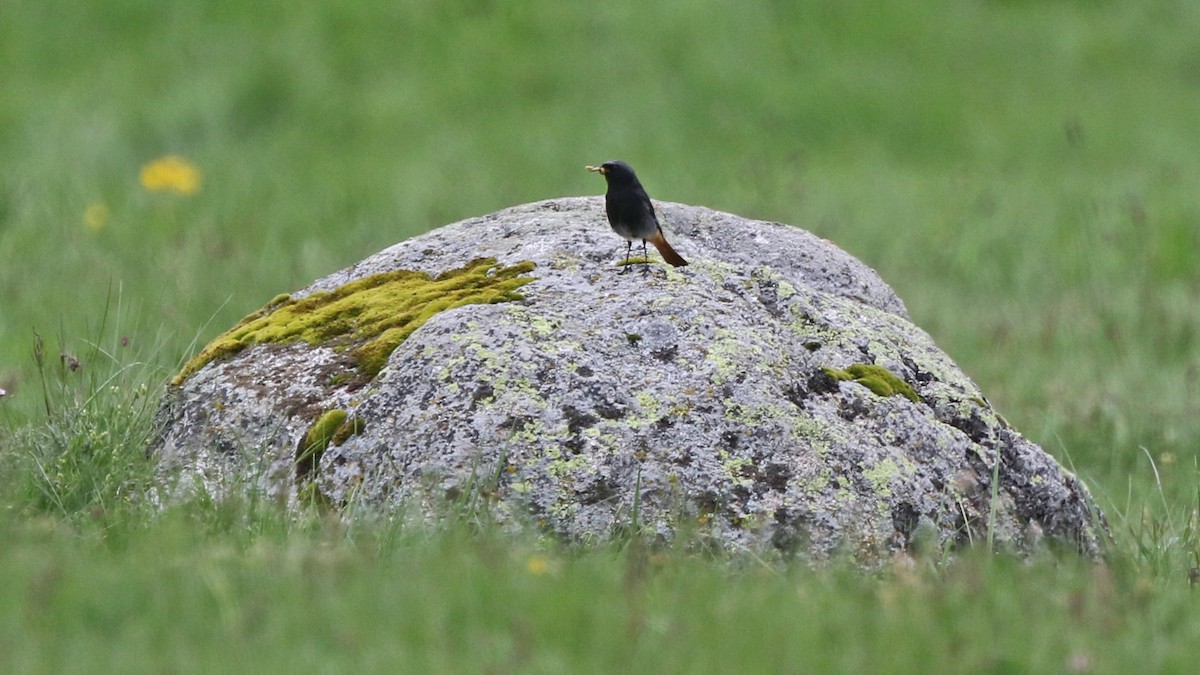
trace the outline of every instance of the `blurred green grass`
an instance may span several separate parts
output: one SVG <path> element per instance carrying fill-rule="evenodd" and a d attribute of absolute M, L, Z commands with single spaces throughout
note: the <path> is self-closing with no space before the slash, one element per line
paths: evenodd
<path fill-rule="evenodd" d="M 233 652 L 268 670 L 408 665 L 415 670 L 672 670 L 942 670 L 1111 672 L 1184 668 L 1200 625 L 1188 615 L 1187 568 L 1200 563 L 1196 548 L 1200 276 L 1195 254 L 1200 222 L 1200 4 L 1180 1 L 766 2 L 739 6 L 705 0 L 632 3 L 362 1 L 309 8 L 279 1 L 59 3 L 0 0 L 0 389 L 0 578 L 0 652 L 15 671 L 219 669 Z M 151 470 L 140 450 L 158 389 L 190 351 L 272 297 L 431 227 L 536 199 L 603 191 L 582 165 L 616 157 L 631 162 L 654 196 L 798 225 L 834 241 L 879 270 L 941 346 L 976 379 L 1008 420 L 1086 478 L 1112 520 L 1117 543 L 1106 567 L 1067 557 L 1026 564 L 977 556 L 950 567 L 862 576 L 668 552 L 651 563 L 638 551 L 562 549 L 469 536 L 355 532 L 228 504 L 190 504 L 156 519 L 139 500 Z M 203 171 L 203 189 L 190 197 L 148 192 L 137 181 L 142 165 L 174 153 Z M 36 330 L 48 343 L 40 372 L 30 356 Z M 102 228 L 85 227 L 85 210 L 105 204 Z M 84 361 L 81 373 L 64 368 L 60 350 Z M 550 573 L 533 573 L 533 557 L 544 556 Z"/>
<path fill-rule="evenodd" d="M 870 578 L 850 569 L 773 568 L 748 559 L 718 560 L 607 547 L 565 554 L 524 541 L 457 529 L 434 540 L 407 530 L 347 531 L 336 522 L 316 520 L 297 527 L 269 521 L 252 535 L 236 524 L 207 530 L 192 513 L 175 512 L 114 548 L 74 539 L 53 521 L 0 522 L 0 535 L 23 555 L 0 555 L 0 660 L 13 672 L 161 672 L 664 673 L 1187 672 L 1194 665 L 1193 597 L 1143 576 L 1073 558 L 1033 563 L 971 555 L 939 576 L 919 567 Z"/>
<path fill-rule="evenodd" d="M 125 311 L 120 328 L 136 343 L 153 343 L 163 369 L 265 300 L 423 230 L 521 202 L 602 190 L 581 165 L 618 156 L 637 166 L 653 196 L 796 224 L 831 239 L 881 271 L 925 326 L 1018 427 L 1103 485 L 1145 468 L 1139 446 L 1182 467 L 1194 467 L 1197 442 L 1197 243 L 1200 120 L 1200 7 L 1187 2 L 922 2 L 883 7 L 864 2 L 766 3 L 748 8 L 701 1 L 577 6 L 535 1 L 516 9 L 487 2 L 371 2 L 300 10 L 284 2 L 51 4 L 11 0 L 0 5 L 0 57 L 6 65 L 0 100 L 0 276 L 0 385 L 9 390 L 8 414 L 24 419 L 37 410 L 28 355 L 33 330 L 78 337 L 94 326 L 109 295 L 119 295 Z M 204 188 L 192 198 L 147 193 L 136 182 L 139 166 L 169 152 L 186 157 L 203 171 Z M 110 214 L 99 232 L 83 227 L 84 210 L 101 202 Z"/>

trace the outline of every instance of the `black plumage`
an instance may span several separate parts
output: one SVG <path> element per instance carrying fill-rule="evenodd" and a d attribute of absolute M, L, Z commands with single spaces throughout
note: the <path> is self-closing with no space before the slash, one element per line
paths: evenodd
<path fill-rule="evenodd" d="M 588 170 L 602 174 L 607 180 L 606 212 L 610 225 L 617 234 L 627 240 L 627 264 L 634 240 L 641 240 L 645 255 L 647 242 L 653 243 L 667 262 L 675 266 L 686 266 L 688 262 L 673 249 L 666 239 L 660 226 L 651 201 L 631 167 L 623 161 L 608 161 L 599 166 L 588 166 Z"/>

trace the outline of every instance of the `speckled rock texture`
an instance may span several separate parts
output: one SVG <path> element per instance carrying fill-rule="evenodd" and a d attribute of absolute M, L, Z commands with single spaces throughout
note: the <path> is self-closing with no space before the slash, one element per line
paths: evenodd
<path fill-rule="evenodd" d="M 344 376 L 353 367 L 336 348 L 302 343 L 257 346 L 208 364 L 167 394 L 160 412 L 161 436 L 153 447 L 165 474 L 180 476 L 179 490 L 257 489 L 294 504 L 315 493 L 325 502 L 435 517 L 450 503 L 485 504 L 491 516 L 512 527 L 536 527 L 571 540 L 598 541 L 634 526 L 670 538 L 681 530 L 732 550 L 770 550 L 822 560 L 843 553 L 867 562 L 887 559 L 919 538 L 950 546 L 986 540 L 1019 552 L 1054 541 L 1095 556 L 1104 536 L 1103 519 L 1082 483 L 1000 418 L 974 383 L 908 317 L 902 302 L 874 271 L 828 242 L 797 228 L 679 204 L 655 203 L 670 241 L 692 264 L 676 269 L 655 261 L 620 273 L 625 246 L 605 221 L 602 197 L 546 200 L 455 223 L 395 245 L 292 296 L 331 290 L 367 275 L 399 269 L 440 273 L 481 257 L 495 257 L 500 265 L 535 262 L 522 301 L 462 306 L 435 314 L 394 350 L 382 372 L 366 383 Z M 880 366 L 912 386 L 918 401 L 831 376 L 859 363 Z M 301 464 L 306 432 L 330 410 L 342 410 L 358 425 Z"/>

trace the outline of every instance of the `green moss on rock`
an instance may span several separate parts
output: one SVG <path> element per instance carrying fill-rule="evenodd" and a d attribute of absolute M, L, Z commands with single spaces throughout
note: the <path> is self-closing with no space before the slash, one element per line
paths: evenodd
<path fill-rule="evenodd" d="M 331 444 L 336 447 L 341 445 L 351 437 L 359 434 L 366 430 L 366 423 L 356 416 L 345 421 L 333 434 L 330 440 Z"/>
<path fill-rule="evenodd" d="M 656 262 L 647 257 L 631 257 L 627 260 L 623 260 L 622 262 L 617 263 L 617 266 L 625 266 L 643 264 L 650 264 Z"/>
<path fill-rule="evenodd" d="M 911 385 L 881 366 L 870 364 L 854 364 L 843 370 L 826 367 L 821 368 L 827 375 L 837 380 L 856 382 L 865 386 L 878 396 L 901 395 L 914 402 L 919 402 L 920 398 Z"/>
<path fill-rule="evenodd" d="M 320 491 L 313 479 L 317 472 L 321 458 L 329 447 L 340 445 L 351 436 L 362 432 L 366 426 L 358 417 L 349 417 L 345 410 L 333 409 L 322 414 L 314 421 L 296 447 L 294 465 L 299 498 L 302 503 L 324 507 L 329 506 L 330 502 Z"/>
<path fill-rule="evenodd" d="M 322 414 L 309 428 L 297 447 L 295 461 L 297 478 L 302 479 L 314 474 L 319 463 L 321 457 L 340 428 L 345 425 L 347 418 L 347 412 L 339 409 L 333 409 Z"/>
<path fill-rule="evenodd" d="M 234 327 L 214 340 L 184 366 L 171 383 L 177 386 L 210 362 L 236 353 L 250 346 L 269 343 L 282 344 L 303 341 L 313 345 L 324 344 L 352 353 L 361 376 L 371 379 L 382 369 L 392 351 L 428 319 L 442 311 L 470 304 L 489 304 L 524 300 L 516 289 L 534 279 L 521 276 L 533 270 L 534 264 L 528 261 L 505 267 L 499 266 L 494 258 L 481 258 L 434 277 L 423 271 L 399 270 L 377 274 L 354 281 L 328 292 L 319 292 L 298 300 L 278 295 L 268 305 L 244 318 Z"/>

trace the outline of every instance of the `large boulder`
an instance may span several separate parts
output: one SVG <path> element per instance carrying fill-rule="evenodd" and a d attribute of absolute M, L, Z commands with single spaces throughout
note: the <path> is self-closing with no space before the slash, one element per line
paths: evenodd
<path fill-rule="evenodd" d="M 668 237 L 691 265 L 675 269 L 658 261 L 621 267 L 625 245 L 606 225 L 602 198 L 565 198 L 524 205 L 446 226 L 398 244 L 288 296 L 279 296 L 208 346 L 175 379 L 160 409 L 161 436 L 154 448 L 165 473 L 181 477 L 180 490 L 256 489 L 288 502 L 392 510 L 433 518 L 457 506 L 486 507 L 490 515 L 513 527 L 536 526 L 574 540 L 600 539 L 632 527 L 671 537 L 681 530 L 732 549 L 774 549 L 823 559 L 840 550 L 866 561 L 881 559 L 920 540 L 946 544 L 988 540 L 1019 552 L 1048 539 L 1096 555 L 1104 522 L 1082 483 L 1002 420 L 975 384 L 909 319 L 901 301 L 875 272 L 832 244 L 800 229 L 681 204 L 657 203 Z"/>

